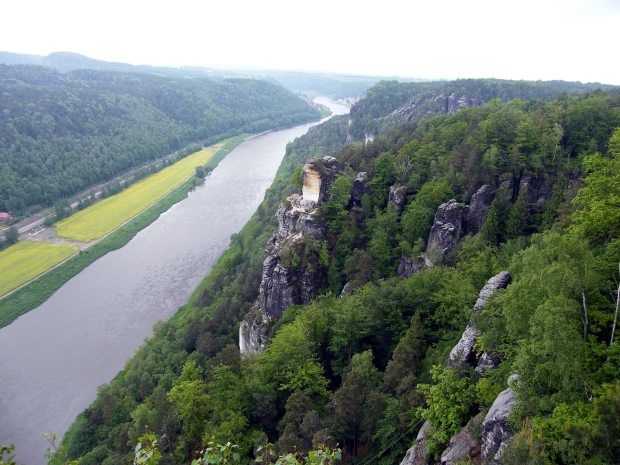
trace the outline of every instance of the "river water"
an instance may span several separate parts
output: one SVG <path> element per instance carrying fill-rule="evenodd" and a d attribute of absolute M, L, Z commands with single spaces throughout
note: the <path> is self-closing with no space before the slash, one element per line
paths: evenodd
<path fill-rule="evenodd" d="M 42 434 L 52 429 L 60 438 L 75 417 L 95 399 L 97 387 L 111 380 L 123 367 L 124 363 L 152 333 L 152 324 L 171 317 L 180 305 L 184 305 L 228 245 L 230 235 L 239 231 L 257 209 L 273 179 L 284 155 L 286 144 L 318 123 L 312 123 L 253 137 L 235 148 L 188 198 L 173 206 L 151 225 L 137 234 L 126 246 L 101 258 L 66 283 L 46 302 L 0 330 L 0 445 L 15 444 L 19 461 L 29 465 L 47 464 L 43 456 L 48 445 Z M 316 101 L 328 105 L 334 114 L 346 114 L 349 109 L 320 96 Z"/>

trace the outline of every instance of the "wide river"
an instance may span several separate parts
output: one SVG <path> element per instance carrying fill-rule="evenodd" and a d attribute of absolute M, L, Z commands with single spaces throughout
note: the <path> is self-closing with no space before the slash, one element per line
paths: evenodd
<path fill-rule="evenodd" d="M 189 197 L 173 206 L 156 221 L 138 234 L 124 247 L 101 258 L 66 283 L 48 301 L 0 330 L 0 445 L 15 444 L 18 462 L 30 465 L 45 464 L 44 453 L 48 446 L 42 434 L 52 429 L 60 438 L 75 417 L 94 400 L 98 386 L 110 381 L 123 367 L 124 363 L 152 333 L 152 324 L 171 317 L 180 305 L 184 305 L 228 245 L 230 235 L 239 231 L 257 209 L 273 179 L 284 155 L 286 143 L 304 134 L 317 122 L 269 133 L 249 139 L 234 149 Z M 328 106 L 335 115 L 348 113 L 349 109 L 320 96 L 315 100 Z"/>

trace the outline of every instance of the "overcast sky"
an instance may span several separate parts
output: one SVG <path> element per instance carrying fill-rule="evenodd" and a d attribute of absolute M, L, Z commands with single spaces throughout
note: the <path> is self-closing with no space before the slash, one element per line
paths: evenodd
<path fill-rule="evenodd" d="M 511 79 L 574 80 L 620 84 L 619 36 L 620 22 L 620 0 L 434 0 L 374 0 L 313 0 L 308 2 L 271 0 L 145 1 L 24 0 L 3 2 L 0 23 L 0 51 L 44 55 L 56 51 L 73 51 L 101 60 L 156 65 L 244 66 L 432 78 L 494 77 Z"/>

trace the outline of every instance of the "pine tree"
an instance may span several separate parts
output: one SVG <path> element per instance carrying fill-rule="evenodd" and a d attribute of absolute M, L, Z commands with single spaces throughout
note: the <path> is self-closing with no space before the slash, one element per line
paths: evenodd
<path fill-rule="evenodd" d="M 500 232 L 499 227 L 499 223 L 498 210 L 497 199 L 494 199 L 491 205 L 486 219 L 481 232 L 482 236 L 484 240 L 488 245 L 497 246 L 498 236 Z"/>
<path fill-rule="evenodd" d="M 522 188 L 519 193 L 517 200 L 513 207 L 507 222 L 506 229 L 507 239 L 515 239 L 522 235 L 527 225 L 527 188 Z"/>

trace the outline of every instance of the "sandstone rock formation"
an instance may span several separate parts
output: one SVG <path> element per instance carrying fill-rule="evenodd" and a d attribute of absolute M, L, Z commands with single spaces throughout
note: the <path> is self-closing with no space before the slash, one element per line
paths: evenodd
<path fill-rule="evenodd" d="M 476 451 L 478 444 L 478 438 L 472 437 L 471 430 L 471 425 L 476 423 L 481 424 L 484 419 L 484 415 L 481 413 L 475 417 L 464 427 L 457 434 L 452 437 L 448 446 L 441 456 L 441 465 L 451 465 L 459 461 L 475 456 L 478 451 Z"/>
<path fill-rule="evenodd" d="M 420 263 L 417 259 L 413 259 L 402 256 L 400 263 L 398 268 L 397 275 L 402 278 L 410 278 L 413 274 L 418 273 L 421 269 Z"/>
<path fill-rule="evenodd" d="M 328 189 L 339 169 L 338 160 L 332 157 L 326 157 L 322 159 L 312 158 L 304 165 L 302 195 L 293 194 L 280 206 L 276 214 L 279 226 L 276 232 L 268 242 L 263 264 L 259 298 L 250 311 L 243 319 L 239 332 L 239 344 L 241 353 L 259 353 L 263 351 L 269 338 L 272 325 L 281 318 L 284 311 L 294 304 L 307 304 L 321 282 L 321 273 L 317 271 L 309 272 L 307 267 L 294 268 L 284 258 L 290 256 L 296 245 L 310 237 L 318 241 L 323 239 L 325 235 L 324 226 L 316 218 L 317 209 L 325 198 Z"/>
<path fill-rule="evenodd" d="M 494 197 L 495 191 L 491 186 L 485 184 L 473 195 L 469 205 L 464 208 L 463 213 L 463 227 L 467 234 L 475 235 L 481 230 L 488 213 L 491 204 Z"/>
<path fill-rule="evenodd" d="M 425 457 L 428 452 L 426 433 L 431 427 L 431 423 L 427 420 L 421 428 L 412 447 L 407 452 L 400 465 L 423 465 L 427 463 Z"/>
<path fill-rule="evenodd" d="M 309 159 L 303 168 L 303 178 L 302 197 L 306 204 L 309 202 L 315 202 L 315 207 L 320 204 L 324 197 L 328 187 L 333 180 L 339 169 L 339 163 L 337 159 L 331 156 L 327 156 L 321 159 L 317 158 Z"/>
<path fill-rule="evenodd" d="M 491 459 L 497 460 L 496 454 L 498 453 L 503 442 L 509 439 L 513 433 L 507 423 L 509 416 L 517 401 L 513 392 L 512 384 L 518 381 L 518 375 L 514 374 L 508 379 L 509 388 L 501 392 L 496 399 L 487 414 L 483 423 L 483 427 L 482 446 L 481 453 L 483 461 Z"/>
<path fill-rule="evenodd" d="M 451 250 L 458 243 L 461 231 L 462 215 L 462 207 L 460 207 L 454 198 L 449 201 L 441 205 L 438 209 L 435 216 L 434 223 L 430 232 L 428 240 L 428 249 L 437 248 L 442 251 L 444 255 Z"/>
<path fill-rule="evenodd" d="M 471 319 L 460 340 L 452 350 L 449 357 L 448 364 L 448 368 L 456 368 L 465 363 L 475 364 L 475 356 L 473 349 L 476 338 L 481 334 L 474 327 Z M 511 283 L 511 276 L 509 272 L 504 271 L 489 279 L 480 292 L 476 303 L 472 312 L 477 313 L 493 297 L 497 290 L 506 288 Z"/>
<path fill-rule="evenodd" d="M 405 205 L 406 200 L 407 188 L 403 186 L 391 186 L 389 191 L 389 195 L 388 202 L 389 204 L 393 205 L 394 209 L 400 214 L 403 210 Z"/>
<path fill-rule="evenodd" d="M 364 195 L 370 191 L 367 185 L 367 172 L 359 172 L 354 181 L 353 189 L 351 197 L 352 209 L 358 210 L 362 210 L 361 200 Z"/>

